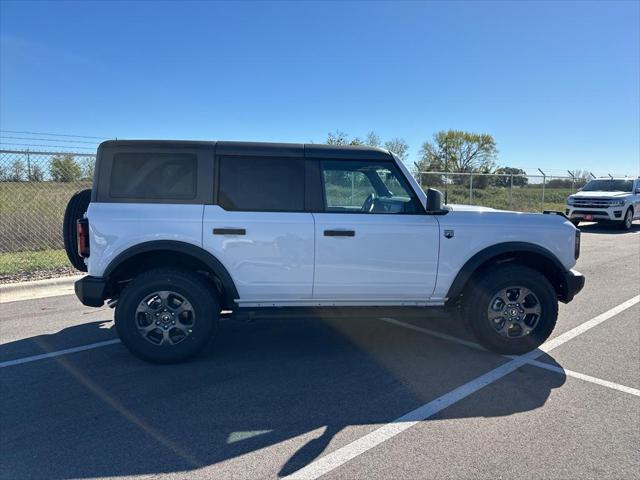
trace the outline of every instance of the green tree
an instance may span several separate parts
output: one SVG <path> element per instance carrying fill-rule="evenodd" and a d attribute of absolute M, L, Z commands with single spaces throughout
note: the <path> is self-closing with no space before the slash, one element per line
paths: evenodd
<path fill-rule="evenodd" d="M 518 168 L 512 167 L 502 167 L 495 170 L 495 173 L 500 174 L 513 175 L 513 186 L 526 186 L 528 183 L 528 179 L 526 176 L 526 171 Z M 495 178 L 494 182 L 496 186 L 507 187 L 511 186 L 511 176 L 500 176 Z"/>
<path fill-rule="evenodd" d="M 495 168 L 495 161 L 498 153 L 495 140 L 490 134 L 480 134 L 455 130 L 436 132 L 432 142 L 424 142 L 420 151 L 420 159 L 414 166 L 420 171 L 444 171 L 456 173 L 489 173 Z"/>
<path fill-rule="evenodd" d="M 390 140 L 389 140 L 384 143 L 384 147 L 388 150 L 396 154 L 401 161 L 405 162 L 408 158 L 408 154 L 409 146 L 405 140 L 401 138 L 396 137 Z"/>
<path fill-rule="evenodd" d="M 56 155 L 51 159 L 50 168 L 50 174 L 53 181 L 60 182 L 74 182 L 80 180 L 82 173 L 82 169 L 75 160 L 74 156 L 71 154 L 65 154 L 64 156 Z"/>
<path fill-rule="evenodd" d="M 561 188 L 565 189 L 567 188 L 571 188 L 574 183 L 574 181 L 570 178 L 553 178 L 549 180 L 548 180 L 546 184 L 547 189 L 548 188 Z"/>
<path fill-rule="evenodd" d="M 82 169 L 82 180 L 92 180 L 94 175 L 95 169 L 95 157 L 87 157 L 84 162 Z"/>

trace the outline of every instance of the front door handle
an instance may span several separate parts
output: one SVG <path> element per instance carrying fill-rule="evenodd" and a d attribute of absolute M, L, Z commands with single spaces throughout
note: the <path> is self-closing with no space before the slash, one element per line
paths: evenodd
<path fill-rule="evenodd" d="M 353 230 L 325 230 L 324 232 L 324 236 L 343 237 L 354 237 L 355 235 L 355 231 Z"/>
<path fill-rule="evenodd" d="M 213 230 L 213 234 L 216 235 L 246 235 L 246 230 L 242 228 L 214 228 Z"/>

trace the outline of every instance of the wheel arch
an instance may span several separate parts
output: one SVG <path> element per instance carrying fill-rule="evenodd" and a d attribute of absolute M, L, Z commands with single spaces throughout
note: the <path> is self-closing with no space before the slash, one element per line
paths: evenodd
<path fill-rule="evenodd" d="M 192 270 L 200 272 L 209 279 L 218 291 L 222 306 L 226 308 L 232 308 L 235 299 L 240 298 L 232 277 L 224 266 L 215 256 L 198 246 L 181 241 L 167 240 L 156 240 L 142 243 L 129 248 L 119 254 L 109 263 L 103 275 L 107 282 L 106 294 L 112 297 L 118 294 L 119 285 L 136 275 L 155 267 L 170 266 Z"/>
<path fill-rule="evenodd" d="M 524 265 L 539 272 L 547 278 L 556 292 L 558 299 L 565 301 L 568 289 L 565 276 L 567 270 L 553 253 L 545 248 L 535 244 L 524 242 L 505 242 L 488 247 L 474 254 L 459 271 L 451 285 L 446 297 L 451 301 L 459 298 L 476 275 L 497 264 L 508 263 L 516 263 Z"/>

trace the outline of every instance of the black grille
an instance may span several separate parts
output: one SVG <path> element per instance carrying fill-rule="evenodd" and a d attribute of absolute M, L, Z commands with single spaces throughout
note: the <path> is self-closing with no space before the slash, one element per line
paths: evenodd
<path fill-rule="evenodd" d="M 606 211 L 601 211 L 581 210 L 574 210 L 572 214 L 573 215 L 603 215 L 608 217 L 608 215 Z"/>

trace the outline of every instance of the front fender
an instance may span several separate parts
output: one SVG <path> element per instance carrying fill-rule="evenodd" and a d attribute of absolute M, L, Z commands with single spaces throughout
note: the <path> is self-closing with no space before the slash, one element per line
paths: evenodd
<path fill-rule="evenodd" d="M 494 260 L 504 258 L 506 262 L 509 256 L 516 257 L 523 254 L 530 256 L 536 256 L 553 266 L 553 268 L 557 273 L 560 284 L 564 282 L 561 279 L 567 271 L 567 270 L 556 256 L 545 248 L 535 244 L 524 242 L 505 242 L 490 246 L 478 252 L 469 259 L 458 272 L 448 290 L 446 297 L 449 299 L 456 298 L 462 293 L 465 286 L 474 273 Z M 561 297 L 562 292 L 558 292 Z"/>

